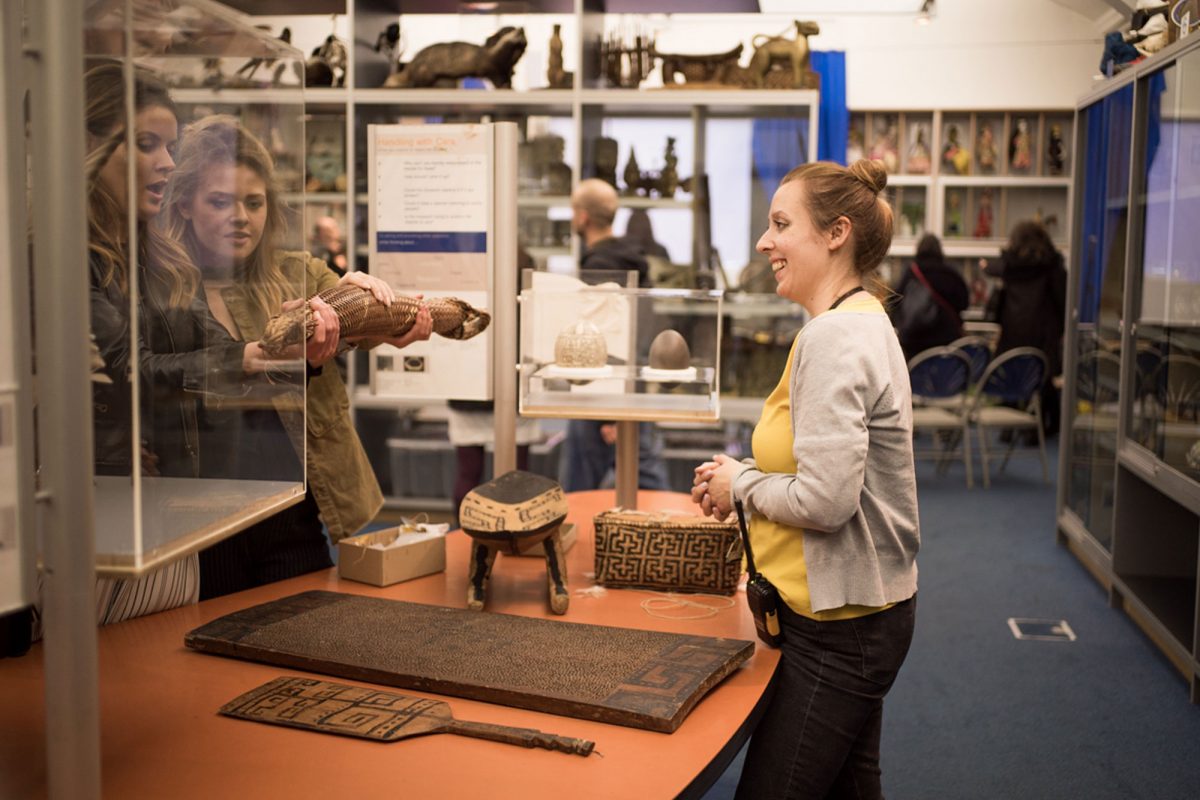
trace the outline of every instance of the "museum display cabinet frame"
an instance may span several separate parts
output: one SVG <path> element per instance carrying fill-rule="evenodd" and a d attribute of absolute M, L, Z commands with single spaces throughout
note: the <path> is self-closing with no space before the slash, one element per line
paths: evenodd
<path fill-rule="evenodd" d="M 1080 154 L 1074 201 L 1075 248 L 1071 261 L 1057 508 L 1057 536 L 1107 590 L 1110 604 L 1125 611 L 1186 678 L 1192 703 L 1200 703 L 1200 481 L 1197 408 L 1200 315 L 1196 311 L 1200 248 L 1195 222 L 1200 216 L 1200 178 L 1193 156 L 1200 144 L 1200 37 L 1189 37 L 1128 68 L 1079 102 L 1074 151 Z"/>

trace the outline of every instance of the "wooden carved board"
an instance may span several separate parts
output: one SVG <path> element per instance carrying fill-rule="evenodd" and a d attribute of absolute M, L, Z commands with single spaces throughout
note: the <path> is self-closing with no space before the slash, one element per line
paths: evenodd
<path fill-rule="evenodd" d="M 750 641 L 647 631 L 478 612 L 332 592 L 308 591 L 226 615 L 188 633 L 184 643 L 195 650 L 387 685 L 449 695 L 662 732 L 675 731 L 702 696 L 753 654 L 754 644 Z"/>

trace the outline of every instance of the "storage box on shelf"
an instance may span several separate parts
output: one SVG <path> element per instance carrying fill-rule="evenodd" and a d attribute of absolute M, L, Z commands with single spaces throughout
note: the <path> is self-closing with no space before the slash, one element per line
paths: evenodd
<path fill-rule="evenodd" d="M 1192 702 L 1200 702 L 1200 601 L 1197 574 L 1200 527 L 1200 317 L 1195 299 L 1200 293 L 1200 233 L 1193 221 L 1200 218 L 1200 176 L 1189 157 L 1200 145 L 1196 99 L 1200 94 L 1200 40 L 1184 39 L 1131 68 L 1080 102 L 1075 144 L 1081 168 L 1076 170 L 1075 240 L 1081 243 L 1072 255 L 1065 371 L 1063 441 L 1059 457 L 1058 536 L 1110 592 L 1111 604 L 1123 607 L 1189 681 Z"/>

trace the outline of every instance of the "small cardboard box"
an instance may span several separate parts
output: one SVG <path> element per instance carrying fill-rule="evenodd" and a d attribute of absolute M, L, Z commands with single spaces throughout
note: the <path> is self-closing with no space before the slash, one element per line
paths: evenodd
<path fill-rule="evenodd" d="M 446 558 L 445 533 L 414 532 L 402 527 L 394 527 L 341 540 L 338 544 L 338 568 L 340 577 L 358 581 L 382 587 L 445 570 Z M 375 544 L 388 545 L 397 543 L 385 549 L 371 548 Z"/>

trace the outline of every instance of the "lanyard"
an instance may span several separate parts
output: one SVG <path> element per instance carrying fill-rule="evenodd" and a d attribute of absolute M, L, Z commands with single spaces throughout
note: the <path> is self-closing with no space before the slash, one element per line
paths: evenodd
<path fill-rule="evenodd" d="M 828 310 L 832 310 L 836 308 L 845 300 L 852 295 L 860 291 L 864 291 L 865 289 L 862 285 L 858 285 L 836 298 L 831 305 Z"/>

